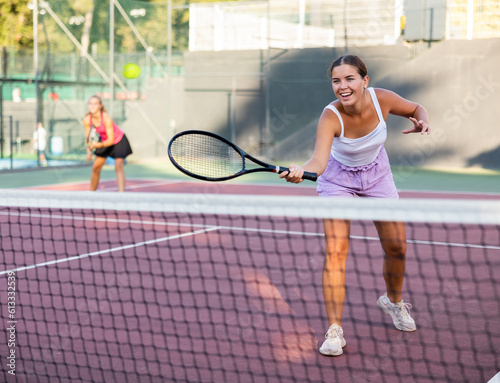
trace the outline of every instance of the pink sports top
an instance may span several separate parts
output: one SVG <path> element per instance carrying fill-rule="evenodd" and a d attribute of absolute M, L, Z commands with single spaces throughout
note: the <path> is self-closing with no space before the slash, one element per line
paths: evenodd
<path fill-rule="evenodd" d="M 362 137 L 353 139 L 344 137 L 344 124 L 339 111 L 332 105 L 325 106 L 325 109 L 330 109 L 336 114 L 340 121 L 341 125 L 341 133 L 339 137 L 334 137 L 331 152 L 332 157 L 344 165 L 351 167 L 363 166 L 371 163 L 375 160 L 381 149 L 387 137 L 387 126 L 385 121 L 374 89 L 370 87 L 366 89 L 369 91 L 379 119 L 379 123 L 375 129 L 368 134 Z"/>
<path fill-rule="evenodd" d="M 107 139 L 106 128 L 103 119 L 103 115 L 102 117 L 103 112 L 101 110 L 101 122 L 100 126 L 95 126 L 96 132 L 99 133 L 100 137 L 101 137 L 101 141 L 105 141 Z M 124 133 L 113 121 L 114 137 L 113 145 L 117 144 L 123 138 L 124 134 Z M 92 121 L 92 117 L 90 114 L 90 120 L 91 128 L 93 125 Z"/>

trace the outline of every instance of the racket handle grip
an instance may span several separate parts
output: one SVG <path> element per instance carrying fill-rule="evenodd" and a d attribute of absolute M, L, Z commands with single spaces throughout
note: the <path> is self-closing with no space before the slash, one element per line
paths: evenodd
<path fill-rule="evenodd" d="M 301 177 L 305 180 L 313 181 L 313 182 L 317 181 L 317 173 L 308 172 L 304 172 L 303 177 Z M 283 167 L 279 166 L 277 172 L 280 174 L 284 172 L 288 172 L 290 170 L 286 167 Z"/>

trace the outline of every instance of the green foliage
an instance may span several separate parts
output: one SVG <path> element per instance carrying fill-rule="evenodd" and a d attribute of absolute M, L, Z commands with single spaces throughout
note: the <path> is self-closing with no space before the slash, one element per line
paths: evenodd
<path fill-rule="evenodd" d="M 88 36 L 88 51 L 93 45 L 98 54 L 106 54 L 109 50 L 109 0 L 50 0 L 50 6 L 60 20 L 80 43 Z M 167 50 L 168 1 L 164 0 L 119 0 L 122 6 L 143 38 L 157 51 Z M 33 48 L 33 15 L 27 4 L 32 0 L 0 0 L 0 46 L 13 47 L 17 49 Z M 78 50 L 52 17 L 40 6 L 39 23 L 39 48 L 54 53 L 62 53 L 77 52 Z M 189 23 L 189 11 L 188 7 L 190 3 L 224 2 L 220 0 L 172 0 L 172 49 L 178 51 L 188 49 Z M 142 46 L 122 15 L 115 7 L 115 52 L 135 52 L 143 50 Z M 145 14 L 135 18 L 130 16 L 130 12 L 135 9 L 145 9 Z M 228 0 L 233 2 L 238 0 Z"/>
<path fill-rule="evenodd" d="M 29 0 L 0 0 L 0 46 L 16 47 L 16 49 L 24 47 L 33 47 L 33 19 L 32 12 L 27 5 Z"/>

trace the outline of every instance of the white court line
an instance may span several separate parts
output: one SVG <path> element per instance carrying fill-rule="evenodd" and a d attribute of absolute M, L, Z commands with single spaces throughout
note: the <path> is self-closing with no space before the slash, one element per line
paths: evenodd
<path fill-rule="evenodd" d="M 77 221 L 88 221 L 112 223 L 121 223 L 147 225 L 173 226 L 178 227 L 209 228 L 214 227 L 213 225 L 189 223 L 171 222 L 127 219 L 122 219 L 102 218 L 82 216 L 73 216 L 42 214 L 19 213 L 11 212 L 0 212 L 0 216 L 4 215 L 8 216 L 12 215 L 33 218 L 63 219 Z M 319 236 L 323 237 L 324 233 L 283 230 L 244 227 L 228 226 L 224 226 L 218 225 L 217 228 L 230 231 L 240 231 L 282 234 L 308 236 Z M 482 245 L 461 243 L 407 239 L 408 243 L 437 246 L 452 247 L 471 248 L 495 250 L 500 250 L 500 246 L 490 245 Z M 379 237 L 371 237 L 350 235 L 350 238 L 371 241 L 379 241 Z"/>
<path fill-rule="evenodd" d="M 143 246 L 155 243 L 163 242 L 171 240 L 199 234 L 212 231 L 220 229 L 216 226 L 212 226 L 212 227 L 197 231 L 170 236 L 136 243 L 98 251 L 93 252 L 71 257 L 49 261 L 31 265 L 9 270 L 1 271 L 0 274 L 1 276 L 10 272 L 17 272 L 50 265 L 81 259 L 98 255 L 106 254 L 114 252 Z"/>
<path fill-rule="evenodd" d="M 127 219 L 100 218 L 96 217 L 78 216 L 53 215 L 47 214 L 24 213 L 6 212 L 0 212 L 0 216 L 11 216 L 13 215 L 21 217 L 34 218 L 59 219 L 77 221 L 86 221 L 112 223 L 137 224 L 142 225 L 150 225 L 169 226 L 182 227 L 205 228 L 209 228 L 214 227 L 214 225 L 190 223 L 156 221 L 145 220 Z M 241 231 L 256 232 L 280 234 L 284 234 L 310 236 L 324 236 L 323 233 L 308 232 L 284 230 L 257 228 L 245 227 L 225 226 L 217 225 L 218 228 L 230 231 Z M 80 229 L 85 229 L 85 227 L 80 227 Z"/>
<path fill-rule="evenodd" d="M 76 181 L 72 182 L 60 183 L 52 184 L 47 184 L 32 186 L 21 187 L 18 189 L 25 190 L 31 190 L 35 191 L 40 190 L 44 190 L 47 188 L 61 187 L 76 186 L 87 184 L 90 185 L 90 181 Z"/>
<path fill-rule="evenodd" d="M 398 188 L 398 192 L 405 192 L 423 194 L 453 195 L 476 196 L 500 196 L 499 193 L 492 192 L 470 191 L 457 191 L 435 190 L 422 190 Z M 127 186 L 127 189 L 133 189 L 154 186 L 172 185 L 182 183 L 194 183 L 204 185 L 200 181 L 189 179 L 174 179 L 150 178 L 140 178 L 132 177 L 127 179 L 128 181 L 143 182 L 158 181 L 158 184 L 135 185 Z M 281 184 L 280 183 L 250 182 L 231 182 L 226 185 L 241 186 L 253 186 L 268 187 L 272 188 L 276 187 L 281 188 L 303 188 L 310 189 L 316 186 L 304 185 L 292 185 L 287 183 Z M 85 184 L 89 184 L 90 181 L 75 181 L 71 182 L 54 184 L 40 185 L 43 187 L 56 187 L 73 186 Z M 117 186 L 108 188 L 98 189 L 98 191 L 107 191 L 117 190 Z M 20 189 L 28 189 L 37 190 L 37 186 L 21 187 Z M 110 178 L 108 179 L 103 179 L 102 182 L 112 182 L 116 179 Z"/>
<path fill-rule="evenodd" d="M 159 182 L 149 183 L 147 183 L 136 185 L 130 185 L 126 186 L 126 190 L 138 189 L 143 188 L 158 186 L 168 186 L 173 184 L 171 183 L 167 183 L 163 181 Z M 106 192 L 117 191 L 118 189 L 115 185 L 114 187 L 104 188 L 98 189 L 99 192 Z"/>
<path fill-rule="evenodd" d="M 398 189 L 398 192 L 403 192 L 423 194 L 432 194 L 449 195 L 453 195 L 476 196 L 500 196 L 500 193 L 491 192 L 469 191 L 454 191 L 432 190 L 427 190 L 405 189 Z"/>
<path fill-rule="evenodd" d="M 496 250 L 500 250 L 500 246 L 488 245 L 480 245 L 460 243 L 433 241 L 417 240 L 407 239 L 407 243 L 438 246 L 455 247 L 470 248 L 487 249 Z M 359 239 L 373 241 L 378 241 L 381 240 L 377 237 L 373 237 L 355 236 L 351 235 L 350 238 L 355 239 Z"/>
<path fill-rule="evenodd" d="M 44 191 L 47 188 L 57 188 L 53 190 L 56 190 L 62 188 L 74 186 L 86 185 L 90 185 L 90 180 L 81 181 L 67 182 L 52 184 L 47 184 L 35 186 L 20 187 L 19 189 L 28 190 L 40 190 L 41 187 Z M 127 185 L 126 188 L 129 189 L 145 187 L 152 186 L 173 185 L 174 184 L 182 183 L 185 181 L 179 180 L 146 179 L 136 178 L 127 178 L 127 181 L 142 182 L 156 182 L 149 185 L 144 186 L 140 185 Z M 116 186 L 112 187 L 105 187 L 96 191 L 106 191 L 117 190 Z M 102 179 L 101 183 L 111 182 L 116 184 L 116 180 L 112 178 L 108 179 Z"/>
<path fill-rule="evenodd" d="M 489 383 L 500 383 L 500 372 L 498 372 L 492 379 L 487 382 Z"/>
<path fill-rule="evenodd" d="M 0 212 L 0 216 L 11 216 L 13 215 L 21 217 L 34 218 L 57 219 L 77 221 L 106 222 L 104 223 L 124 223 L 129 224 L 152 225 L 169 226 L 192 227 L 213 227 L 213 225 L 206 225 L 190 223 L 182 223 L 158 221 L 143 220 L 129 219 L 120 219 L 92 217 L 87 216 L 65 215 L 45 214 L 27 213 Z M 85 229 L 84 226 L 80 228 Z"/>

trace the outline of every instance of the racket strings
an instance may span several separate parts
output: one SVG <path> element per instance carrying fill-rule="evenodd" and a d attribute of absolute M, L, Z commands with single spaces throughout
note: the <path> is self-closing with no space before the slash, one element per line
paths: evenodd
<path fill-rule="evenodd" d="M 90 145 L 94 142 L 99 142 L 100 138 L 100 135 L 95 128 L 91 128 L 91 129 L 88 136 L 87 141 L 88 146 L 92 146 Z"/>
<path fill-rule="evenodd" d="M 244 165 L 243 159 L 239 152 L 226 143 L 214 137 L 199 134 L 189 134 L 178 137 L 172 144 L 171 149 L 172 156 L 176 163 L 184 169 L 192 173 L 209 178 L 217 178 L 228 177 L 238 173 L 243 169 Z"/>

